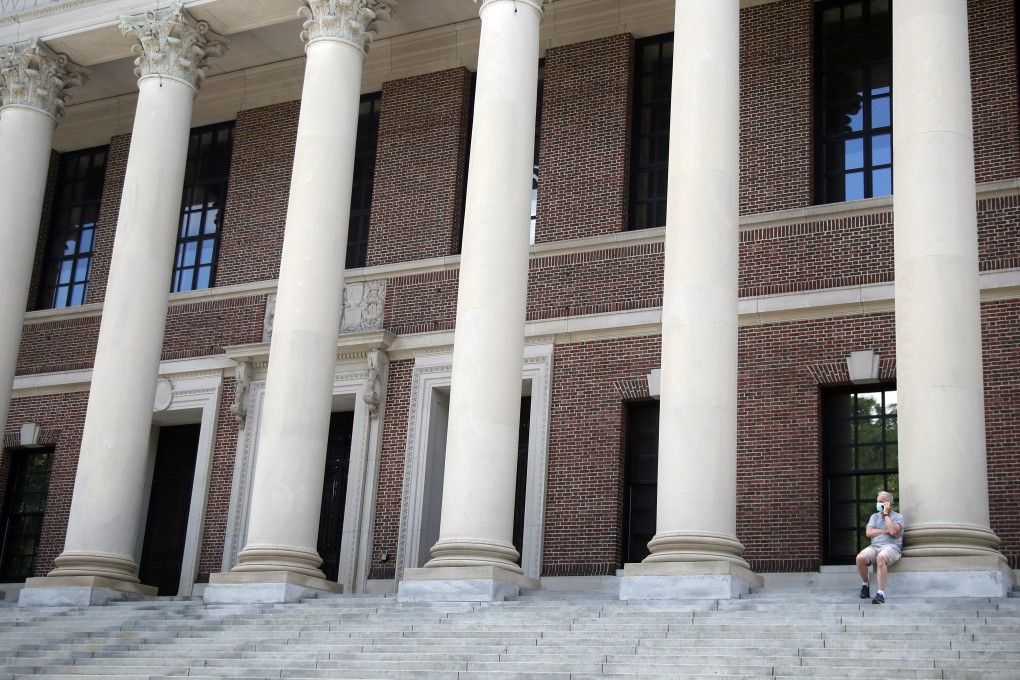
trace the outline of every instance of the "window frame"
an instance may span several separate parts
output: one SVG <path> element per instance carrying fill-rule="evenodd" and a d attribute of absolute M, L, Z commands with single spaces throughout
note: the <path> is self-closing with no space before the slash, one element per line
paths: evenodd
<path fill-rule="evenodd" d="M 188 153 L 172 272 L 171 292 L 176 293 L 215 288 L 220 247 L 224 223 L 231 168 L 235 121 L 232 120 L 191 129 L 189 140 Z M 202 136 L 212 134 L 212 145 L 226 146 L 224 153 L 227 158 L 225 172 L 209 176 L 205 176 L 207 166 L 216 162 L 217 156 L 201 156 Z M 210 263 L 202 262 L 203 245 L 211 241 Z M 197 234 L 189 234 L 192 215 L 200 215 Z M 218 203 L 214 205 L 207 199 L 211 188 L 219 193 Z M 205 285 L 200 285 L 200 271 L 207 266 L 209 274 Z M 216 142 L 216 136 L 223 131 L 228 131 L 228 141 Z M 208 216 L 215 212 L 213 232 L 208 231 Z M 204 196 L 197 209 L 193 196 L 200 191 Z M 197 244 L 192 257 L 187 254 L 191 243 Z M 187 285 L 183 285 L 185 273 L 190 273 Z"/>
<path fill-rule="evenodd" d="M 672 87 L 672 54 L 675 34 L 672 32 L 635 40 L 634 78 L 632 89 L 632 103 L 629 216 L 627 230 L 639 230 L 663 227 L 666 223 L 668 188 L 670 122 Z M 665 98 L 652 98 L 645 100 L 641 95 L 646 47 L 659 45 L 658 59 L 662 62 L 666 44 L 669 45 L 669 68 L 659 67 L 646 73 L 653 78 L 668 71 L 669 75 Z M 657 140 L 649 149 L 658 148 L 665 153 L 664 157 L 654 162 L 641 162 L 642 139 L 646 137 Z M 640 130 L 642 113 L 646 108 L 658 111 L 650 115 L 658 121 L 647 133 Z M 642 176 L 651 175 L 653 179 L 649 183 L 649 199 L 639 199 Z M 640 218 L 642 206 L 653 205 L 651 217 Z"/>
<path fill-rule="evenodd" d="M 813 26 L 814 36 L 813 65 L 814 168 L 813 175 L 815 204 L 820 205 L 892 195 L 894 187 L 894 162 L 892 146 L 892 112 L 894 104 L 895 90 L 892 80 L 892 58 L 891 33 L 893 2 L 889 0 L 889 56 L 875 57 L 871 47 L 878 42 L 875 35 L 878 30 L 872 25 L 871 4 L 875 0 L 815 0 Z M 825 69 L 824 13 L 828 10 L 841 9 L 841 21 L 845 21 L 844 11 L 847 6 L 859 2 L 862 9 L 862 31 L 863 41 L 859 48 L 864 57 L 848 66 L 845 62 L 840 68 Z M 860 69 L 862 80 L 861 105 L 862 130 L 827 134 L 826 129 L 826 110 L 851 100 L 847 95 L 827 100 L 825 88 L 826 77 Z M 861 166 L 848 169 L 832 170 L 826 167 L 826 152 L 840 144 L 846 159 L 846 141 L 861 141 Z M 872 71 L 883 64 L 887 64 L 889 75 L 888 93 L 875 93 L 872 84 Z M 888 98 L 888 125 L 874 127 L 872 101 Z M 847 176 L 860 171 L 863 181 L 862 196 L 847 198 Z M 874 141 L 884 136 L 888 138 L 888 162 L 874 163 Z M 876 173 L 888 170 L 888 193 L 875 193 Z M 829 181 L 843 176 L 842 191 L 830 193 Z"/>
<path fill-rule="evenodd" d="M 34 307 L 38 310 L 68 308 L 85 304 L 98 231 L 109 151 L 109 144 L 61 154 L 58 163 L 57 175 L 52 202 L 41 274 Z M 82 195 L 90 188 L 90 182 L 96 194 L 65 202 L 60 199 L 65 192 L 78 193 L 74 185 L 81 184 Z M 72 173 L 81 174 L 81 167 L 71 168 L 87 157 L 91 158 L 84 176 L 69 177 Z M 83 215 L 87 213 L 92 217 L 74 219 L 74 214 Z M 66 252 L 73 236 L 73 253 Z M 75 288 L 80 286 L 80 297 L 75 298 Z M 57 251 L 58 241 L 64 243 L 63 250 Z M 69 276 L 67 281 L 61 283 L 65 270 Z M 87 232 L 91 232 L 86 242 Z"/>

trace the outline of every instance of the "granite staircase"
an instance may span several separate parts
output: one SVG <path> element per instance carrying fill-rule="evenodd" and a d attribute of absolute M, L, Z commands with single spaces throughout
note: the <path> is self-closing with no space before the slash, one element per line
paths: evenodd
<path fill-rule="evenodd" d="M 205 605 L 199 600 L 162 599 L 118 602 L 91 608 L 64 607 L 21 609 L 12 605 L 0 605 L 0 678 L 103 678 L 134 679 L 185 676 L 213 678 L 413 678 L 419 679 L 520 678 L 578 680 L 588 678 L 927 678 L 988 680 L 1020 678 L 1020 598 L 973 599 L 894 598 L 882 606 L 858 598 L 852 583 L 845 591 L 776 589 L 729 601 L 619 602 L 611 593 L 541 591 L 500 603 L 400 604 L 392 598 L 348 596 L 330 597 L 289 605 Z"/>

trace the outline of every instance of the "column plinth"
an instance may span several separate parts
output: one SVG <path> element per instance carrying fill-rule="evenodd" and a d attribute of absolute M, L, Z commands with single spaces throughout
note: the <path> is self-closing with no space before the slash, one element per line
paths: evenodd
<path fill-rule="evenodd" d="M 3 206 L 5 263 L 0 270 L 0 432 L 5 431 L 11 395 L 39 230 L 55 124 L 64 109 L 64 101 L 71 87 L 83 84 L 87 77 L 86 72 L 67 60 L 66 56 L 52 52 L 35 38 L 24 43 L 0 48 L 0 164 L 4 173 L 0 188 L 0 206 Z"/>
<path fill-rule="evenodd" d="M 228 573 L 215 575 L 203 596 L 207 602 L 247 601 L 264 602 L 294 601 L 315 591 L 339 592 L 339 584 L 326 580 L 316 548 L 344 284 L 344 271 L 363 66 L 366 46 L 375 30 L 375 19 L 388 17 L 392 3 L 370 0 L 352 3 L 341 0 L 305 0 L 300 15 L 306 18 L 301 38 L 307 41 L 305 70 L 275 312 L 246 544 L 238 556 L 238 564 Z"/>
<path fill-rule="evenodd" d="M 739 1 L 705 2 L 677 0 L 676 9 L 670 132 L 670 162 L 664 267 L 658 485 L 670 492 L 658 494 L 655 536 L 649 544 L 650 554 L 642 564 L 625 564 L 621 599 L 654 599 L 682 597 L 734 597 L 761 583 L 742 558 L 743 548 L 736 537 L 737 372 L 739 213 Z"/>
<path fill-rule="evenodd" d="M 225 46 L 203 24 L 193 21 L 179 5 L 138 17 L 122 17 L 121 31 L 135 40 L 139 94 L 84 427 L 64 550 L 47 578 L 33 579 L 26 588 L 59 589 L 69 583 L 104 583 L 103 590 L 155 594 L 155 588 L 139 587 L 134 553 L 145 478 L 154 401 L 179 218 L 193 102 L 209 57 L 221 54 Z M 96 594 L 89 592 L 81 597 L 82 604 L 93 604 Z M 38 603 L 40 594 L 31 594 L 23 602 Z"/>
<path fill-rule="evenodd" d="M 512 539 L 529 253 L 531 179 L 533 156 L 530 142 L 534 137 L 538 79 L 539 30 L 543 15 L 540 0 L 486 0 L 480 9 L 481 33 L 454 344 L 449 421 L 439 539 L 426 566 L 406 574 L 398 589 L 400 599 L 500 599 L 523 585 L 537 587 L 537 583 L 523 577 Z M 477 580 L 477 567 L 491 568 L 494 577 Z M 438 581 L 463 581 L 459 586 L 439 587 Z"/>
<path fill-rule="evenodd" d="M 896 87 L 893 127 L 895 167 L 895 246 L 897 369 L 900 494 L 905 523 L 903 560 L 893 567 L 889 587 L 925 590 L 924 578 L 936 580 L 939 572 L 976 570 L 988 577 L 985 590 L 966 592 L 951 584 L 928 590 L 947 595 L 1004 595 L 1013 580 L 998 549 L 999 540 L 990 529 L 986 457 L 977 224 L 966 0 L 907 0 L 897 3 L 893 17 L 893 81 Z"/>

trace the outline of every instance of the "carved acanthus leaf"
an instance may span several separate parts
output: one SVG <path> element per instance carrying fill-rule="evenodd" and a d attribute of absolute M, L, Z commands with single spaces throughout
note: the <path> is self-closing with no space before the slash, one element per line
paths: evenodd
<path fill-rule="evenodd" d="M 389 18 L 397 5 L 396 0 L 301 0 L 304 5 L 298 11 L 299 16 L 306 19 L 304 23 L 301 38 L 309 44 L 317 40 L 325 39 L 346 41 L 366 52 L 375 34 L 379 20 Z"/>
<path fill-rule="evenodd" d="M 138 56 L 135 60 L 135 73 L 137 77 L 157 76 L 175 79 L 186 83 L 197 89 L 202 83 L 211 58 L 223 56 L 229 41 L 210 30 L 207 22 L 194 20 L 180 3 L 174 3 L 168 9 L 147 11 L 144 15 L 120 17 L 122 33 L 138 41 L 132 47 L 132 52 Z"/>
<path fill-rule="evenodd" d="M 88 79 L 89 72 L 69 60 L 66 55 L 53 52 L 39 38 L 32 38 L 26 42 L 4 47 L 0 56 L 0 96 L 3 106 L 24 106 L 36 109 L 56 118 L 63 115 L 70 87 L 83 85 Z"/>

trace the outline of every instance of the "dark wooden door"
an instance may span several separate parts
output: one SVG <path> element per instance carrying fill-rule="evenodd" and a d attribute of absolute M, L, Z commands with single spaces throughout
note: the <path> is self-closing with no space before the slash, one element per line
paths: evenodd
<path fill-rule="evenodd" d="M 353 431 L 353 412 L 338 412 L 331 415 L 327 445 L 327 449 L 320 515 L 317 549 L 323 561 L 321 568 L 327 578 L 334 581 L 338 580 L 340 556 Z"/>
<path fill-rule="evenodd" d="M 2 525 L 2 542 L 0 546 L 0 578 L 5 582 L 24 582 L 27 578 L 35 575 L 35 564 L 39 546 L 51 472 L 53 451 L 9 451 L 10 464 Z"/>
<path fill-rule="evenodd" d="M 196 462 L 200 424 L 161 427 L 159 435 L 139 574 L 142 584 L 158 587 L 160 595 L 177 595 L 179 587 Z"/>
<path fill-rule="evenodd" d="M 530 419 L 531 399 L 528 395 L 521 398 L 521 405 L 518 446 L 513 533 L 513 543 L 519 554 L 517 562 L 520 565 L 523 555 L 523 539 L 525 514 L 529 440 L 530 436 Z"/>
<path fill-rule="evenodd" d="M 658 435 L 659 427 L 659 401 L 628 403 L 626 415 L 626 429 L 623 557 L 624 564 L 639 562 L 649 555 L 648 542 L 654 537 L 656 528 Z"/>

